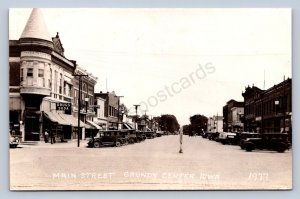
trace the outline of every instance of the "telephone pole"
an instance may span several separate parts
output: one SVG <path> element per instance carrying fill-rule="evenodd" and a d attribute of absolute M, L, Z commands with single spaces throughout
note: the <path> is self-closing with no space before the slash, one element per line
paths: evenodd
<path fill-rule="evenodd" d="M 137 110 L 140 105 L 133 105 L 135 106 L 136 114 L 135 126 L 135 130 L 137 130 Z"/>
<path fill-rule="evenodd" d="M 125 96 L 114 96 L 118 98 L 118 124 L 117 128 L 119 131 L 120 121 L 120 98 Z"/>
<path fill-rule="evenodd" d="M 73 74 L 73 76 L 77 77 L 75 76 L 79 77 L 79 87 L 78 102 L 78 125 L 77 138 L 78 136 L 77 143 L 77 147 L 80 147 L 80 117 L 81 101 L 81 93 L 82 81 L 82 77 L 88 77 L 88 75 L 80 74 Z"/>

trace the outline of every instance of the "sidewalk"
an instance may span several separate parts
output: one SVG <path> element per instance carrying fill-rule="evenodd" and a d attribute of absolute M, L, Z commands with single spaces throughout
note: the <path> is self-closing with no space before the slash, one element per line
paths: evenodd
<path fill-rule="evenodd" d="M 27 141 L 21 142 L 18 146 L 18 148 L 78 148 L 77 145 L 77 140 L 75 139 L 71 140 L 66 141 L 68 142 L 57 142 L 52 144 L 48 142 L 49 143 L 45 143 L 44 141 Z M 80 148 L 86 148 L 87 146 L 87 140 L 80 140 Z"/>

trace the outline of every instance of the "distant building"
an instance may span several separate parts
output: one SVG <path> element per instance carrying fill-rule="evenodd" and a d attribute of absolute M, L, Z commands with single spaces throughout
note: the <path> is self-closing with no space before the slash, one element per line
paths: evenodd
<path fill-rule="evenodd" d="M 107 130 L 107 117 L 105 115 L 105 99 L 104 99 L 100 97 L 95 97 L 95 103 L 96 107 L 94 109 L 96 113 L 96 117 L 94 117 L 94 122 L 101 127 L 102 130 Z"/>
<path fill-rule="evenodd" d="M 209 117 L 208 119 L 207 126 L 207 131 L 210 132 L 223 132 L 223 116 L 214 115 L 213 117 Z"/>
<path fill-rule="evenodd" d="M 95 93 L 95 98 L 99 97 L 105 100 L 104 116 L 107 118 L 107 128 L 110 129 L 117 129 L 118 127 L 118 121 L 121 122 L 121 120 L 120 115 L 118 119 L 118 106 L 119 98 L 115 93 L 114 91 L 105 93 L 104 94 L 101 90 L 100 93 Z"/>
<path fill-rule="evenodd" d="M 291 116 L 292 118 L 292 80 L 288 78 L 288 79 L 266 90 L 262 90 L 254 86 L 250 87 L 248 86 L 242 94 L 244 98 L 245 105 L 244 124 L 245 131 L 251 131 L 263 133 L 280 132 L 284 132 L 291 133 L 292 129 Z"/>
<path fill-rule="evenodd" d="M 224 118 L 223 120 L 224 128 L 224 132 L 233 131 L 239 131 L 243 130 L 243 124 L 241 120 L 243 116 L 244 112 L 244 102 L 242 102 L 231 99 L 232 100 L 229 100 L 223 108 L 223 114 Z"/>

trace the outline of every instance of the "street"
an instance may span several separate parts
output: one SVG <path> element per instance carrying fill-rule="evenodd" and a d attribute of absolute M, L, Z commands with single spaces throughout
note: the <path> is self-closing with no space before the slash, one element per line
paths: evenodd
<path fill-rule="evenodd" d="M 86 141 L 82 141 L 79 149 L 75 140 L 67 143 L 46 144 L 41 142 L 36 145 L 20 145 L 15 149 L 10 149 L 10 182 L 11 190 L 147 190 L 177 190 L 184 189 L 188 190 L 227 189 L 292 189 L 292 150 L 281 153 L 273 151 L 260 151 L 246 152 L 238 146 L 226 145 L 197 136 L 190 137 L 183 135 L 183 153 L 179 153 L 179 135 L 170 135 L 152 139 L 148 139 L 143 142 L 119 147 L 87 148 Z"/>

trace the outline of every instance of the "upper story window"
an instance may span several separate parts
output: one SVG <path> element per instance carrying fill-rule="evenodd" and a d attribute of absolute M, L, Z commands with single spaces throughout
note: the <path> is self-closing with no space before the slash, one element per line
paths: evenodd
<path fill-rule="evenodd" d="M 27 77 L 33 77 L 33 68 L 27 68 Z"/>
<path fill-rule="evenodd" d="M 87 92 L 87 87 L 86 83 L 83 83 L 83 91 L 86 92 Z"/>
<path fill-rule="evenodd" d="M 38 77 L 44 77 L 44 70 L 42 69 L 38 69 Z"/>
<path fill-rule="evenodd" d="M 21 68 L 20 71 L 20 81 L 23 81 L 23 68 Z"/>
<path fill-rule="evenodd" d="M 54 76 L 54 92 L 57 93 L 57 85 L 58 77 L 58 73 L 59 72 L 55 71 Z"/>
<path fill-rule="evenodd" d="M 49 89 L 50 87 L 52 91 L 52 69 L 50 67 L 50 74 L 49 85 Z"/>

